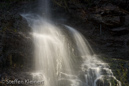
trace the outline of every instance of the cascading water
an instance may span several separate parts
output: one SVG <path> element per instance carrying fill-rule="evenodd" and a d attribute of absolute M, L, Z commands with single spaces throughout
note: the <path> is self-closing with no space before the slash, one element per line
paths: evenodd
<path fill-rule="evenodd" d="M 39 0 L 39 10 L 42 15 L 46 18 L 49 18 L 50 16 L 50 0 Z"/>
<path fill-rule="evenodd" d="M 35 69 L 33 73 L 32 74 L 34 79 L 43 80 L 44 80 L 44 85 L 40 85 L 43 86 L 121 86 L 121 82 L 120 81 L 116 79 L 108 65 L 97 58 L 91 48 L 86 39 L 77 31 L 73 28 L 69 26 L 65 25 L 62 25 L 62 27 L 60 27 L 51 22 L 45 18 L 39 17 L 41 16 L 35 16 L 26 14 L 22 16 L 28 21 L 29 25 L 32 29 L 31 35 L 32 33 L 32 35 L 35 48 L 34 47 L 35 54 L 34 58 L 35 62 Z M 83 79 L 80 77 L 84 77 Z"/>

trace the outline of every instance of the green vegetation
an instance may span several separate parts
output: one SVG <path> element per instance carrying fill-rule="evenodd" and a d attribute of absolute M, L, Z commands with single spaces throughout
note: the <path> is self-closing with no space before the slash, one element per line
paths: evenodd
<path fill-rule="evenodd" d="M 122 85 L 123 86 L 129 86 L 128 81 L 129 83 L 129 62 L 124 60 L 116 59 L 105 57 L 107 58 L 101 58 L 106 62 L 108 62 L 116 78 L 121 81 Z M 113 86 L 114 86 L 114 85 L 113 84 Z"/>

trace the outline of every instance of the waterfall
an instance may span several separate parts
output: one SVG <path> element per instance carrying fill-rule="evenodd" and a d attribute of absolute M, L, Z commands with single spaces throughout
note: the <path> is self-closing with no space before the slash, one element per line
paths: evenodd
<path fill-rule="evenodd" d="M 107 64 L 102 61 L 95 55 L 88 42 L 78 31 L 71 27 L 67 25 L 57 25 L 52 21 L 45 17 L 49 17 L 46 15 L 49 14 L 46 7 L 48 7 L 48 0 L 44 0 L 45 4 L 43 4 L 45 12 L 46 16 L 42 17 L 37 15 L 27 14 L 22 15 L 27 21 L 29 25 L 32 29 L 31 36 L 32 34 L 34 45 L 34 52 L 35 50 L 34 57 L 34 65 L 35 63 L 33 74 L 32 72 L 33 78 L 33 79 L 44 80 L 44 85 L 40 85 L 43 86 L 121 86 L 121 82 L 118 80 L 116 78 L 113 74 L 108 64 Z"/>
<path fill-rule="evenodd" d="M 51 13 L 50 8 L 50 0 L 39 0 L 39 13 L 41 13 L 43 17 L 44 16 L 46 18 L 50 18 L 51 14 L 49 13 Z"/>

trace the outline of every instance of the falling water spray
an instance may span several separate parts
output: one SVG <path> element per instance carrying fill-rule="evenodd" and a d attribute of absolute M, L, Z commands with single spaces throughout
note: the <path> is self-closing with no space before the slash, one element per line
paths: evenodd
<path fill-rule="evenodd" d="M 44 8 L 43 7 L 43 11 L 46 16 L 42 17 L 37 15 L 27 14 L 22 15 L 27 21 L 32 30 L 31 34 L 32 34 L 34 45 L 34 65 L 35 63 L 33 74 L 32 72 L 33 79 L 44 80 L 44 85 L 40 85 L 43 86 L 92 86 L 121 86 L 121 82 L 118 80 L 116 78 L 113 74 L 108 64 L 105 63 L 96 57 L 93 51 L 88 42 L 78 31 L 71 27 L 67 25 L 62 25 L 61 27 L 56 25 L 51 21 L 47 18 L 50 10 L 47 9 L 49 5 L 49 0 L 43 0 L 44 3 L 42 4 Z M 83 81 L 80 77 L 80 73 L 82 73 L 81 76 L 84 76 Z"/>

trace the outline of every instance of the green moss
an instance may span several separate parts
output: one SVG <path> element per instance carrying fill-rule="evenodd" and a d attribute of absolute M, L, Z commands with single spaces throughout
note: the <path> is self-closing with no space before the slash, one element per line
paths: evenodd
<path fill-rule="evenodd" d="M 107 62 L 110 66 L 113 72 L 115 77 L 120 81 L 121 81 L 122 85 L 123 86 L 129 86 L 129 62 L 124 60 L 111 58 L 106 57 L 108 58 L 102 58 L 104 57 L 100 58 L 104 60 L 103 61 Z M 113 86 L 115 86 L 114 84 Z M 113 83 L 114 83 L 114 82 L 113 81 Z"/>

